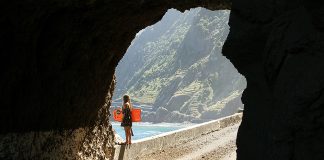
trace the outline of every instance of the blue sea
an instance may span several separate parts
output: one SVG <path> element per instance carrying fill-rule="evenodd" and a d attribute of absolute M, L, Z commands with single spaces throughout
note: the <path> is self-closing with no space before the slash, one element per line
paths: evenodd
<path fill-rule="evenodd" d="M 147 122 L 136 122 L 135 124 L 134 122 L 132 127 L 134 136 L 131 138 L 134 140 L 136 140 L 144 138 L 149 137 L 163 133 L 172 131 L 187 127 L 192 125 L 193 124 L 181 123 L 159 123 L 155 124 Z M 125 135 L 124 128 L 120 126 L 120 123 L 116 122 L 112 122 L 112 125 L 113 127 L 117 133 L 119 135 L 124 139 L 125 139 Z"/>

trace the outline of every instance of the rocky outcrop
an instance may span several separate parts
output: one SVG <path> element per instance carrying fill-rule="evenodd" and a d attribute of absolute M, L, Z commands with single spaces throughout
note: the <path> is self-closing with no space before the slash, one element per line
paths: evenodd
<path fill-rule="evenodd" d="M 107 123 L 108 119 L 98 117 L 105 103 L 110 99 L 107 95 L 112 89 L 114 69 L 137 32 L 143 28 L 158 21 L 170 7 L 183 10 L 199 6 L 214 10 L 219 9 L 230 9 L 230 1 L 206 0 L 157 0 L 153 1 L 147 0 L 95 0 L 91 1 L 69 0 L 63 1 L 53 0 L 13 1 L 5 0 L 0 2 L 0 46 L 1 76 L 0 85 L 1 89 L 0 114 L 0 159 L 30 159 L 34 158 L 69 159 L 77 159 L 81 144 L 78 137 L 89 137 L 89 150 L 80 151 L 81 155 L 102 155 L 101 150 L 105 144 L 97 143 L 97 147 L 92 147 L 95 142 L 101 142 L 100 137 L 112 136 L 108 125 L 96 136 L 90 136 L 100 123 Z M 324 147 L 324 124 L 323 69 L 323 34 L 324 30 L 323 13 L 323 3 L 319 1 L 277 1 L 267 0 L 261 1 L 249 0 L 245 1 L 233 0 L 230 21 L 230 32 L 222 52 L 246 78 L 248 85 L 242 97 L 245 107 L 244 114 L 238 135 L 238 159 L 262 159 L 266 160 L 295 159 L 323 159 Z M 106 145 L 113 143 L 108 139 Z M 101 112 L 107 116 L 109 112 Z"/>

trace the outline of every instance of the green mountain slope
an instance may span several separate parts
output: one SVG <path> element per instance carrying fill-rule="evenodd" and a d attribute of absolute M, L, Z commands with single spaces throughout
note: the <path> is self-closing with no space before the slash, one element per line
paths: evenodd
<path fill-rule="evenodd" d="M 227 59 L 221 55 L 221 49 L 229 31 L 228 23 L 229 11 L 210 11 L 201 8 L 197 8 L 183 13 L 175 10 L 169 10 L 160 22 L 141 31 L 134 40 L 116 70 L 117 84 L 114 98 L 119 98 L 124 94 L 128 94 L 137 102 L 148 104 L 153 106 L 153 110 L 144 113 L 144 120 L 158 122 L 162 121 L 171 122 L 196 121 L 203 121 L 231 114 L 236 111 L 238 107 L 242 107 L 241 103 L 235 103 L 236 106 L 226 106 L 229 102 L 238 100 L 246 84 L 245 80 Z"/>

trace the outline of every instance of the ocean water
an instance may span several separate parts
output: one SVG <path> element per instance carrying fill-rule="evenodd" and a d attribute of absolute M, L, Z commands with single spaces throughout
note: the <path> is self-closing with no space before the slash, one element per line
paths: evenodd
<path fill-rule="evenodd" d="M 132 127 L 134 136 L 133 135 L 132 140 L 136 140 L 152 136 L 157 135 L 163 133 L 172 131 L 187 127 L 192 125 L 193 124 L 189 124 L 185 123 L 186 124 L 178 123 L 160 123 L 156 124 L 145 122 L 136 122 L 135 124 L 134 122 Z M 116 122 L 112 122 L 112 125 L 115 130 L 119 136 L 120 135 L 123 139 L 125 139 L 125 135 L 124 128 L 120 126 L 120 123 Z"/>

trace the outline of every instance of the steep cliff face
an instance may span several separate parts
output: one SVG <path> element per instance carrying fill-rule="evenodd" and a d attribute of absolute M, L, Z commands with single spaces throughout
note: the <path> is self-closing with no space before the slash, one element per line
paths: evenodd
<path fill-rule="evenodd" d="M 307 1 L 270 0 L 258 1 L 252 0 L 242 1 L 236 0 L 230 1 L 206 0 L 197 1 L 187 0 L 157 0 L 153 1 L 145 0 L 104 0 L 82 1 L 74 0 L 60 1 L 56 0 L 12 1 L 6 0 L 0 2 L 0 22 L 1 78 L 0 82 L 1 92 L 1 100 L 0 159 L 30 159 L 34 158 L 73 159 L 83 155 L 101 158 L 110 156 L 108 146 L 112 145 L 112 141 L 108 138 L 103 144 L 99 137 L 111 137 L 112 133 L 106 118 L 102 118 L 100 113 L 108 117 L 108 111 L 101 112 L 109 102 L 112 88 L 114 69 L 137 32 L 145 27 L 157 22 L 170 7 L 182 10 L 200 6 L 213 10 L 220 9 L 229 9 L 232 2 L 232 9 L 230 19 L 230 33 L 223 49 L 223 53 L 245 77 L 248 85 L 242 97 L 245 108 L 243 120 L 238 135 L 238 159 L 324 159 L 324 98 L 323 94 L 324 82 L 323 64 L 324 41 L 323 2 Z M 101 130 L 97 136 L 91 136 L 97 129 Z M 88 139 L 89 146 L 80 147 Z M 103 150 L 108 151 L 105 156 Z"/>
<path fill-rule="evenodd" d="M 222 112 L 227 103 L 240 96 L 246 85 L 244 77 L 240 75 L 231 63 L 221 53 L 222 47 L 229 32 L 228 21 L 230 10 L 212 11 L 202 8 L 196 8 L 182 13 L 173 9 L 169 10 L 158 23 L 148 27 L 138 33 L 122 59 L 117 66 L 116 71 L 117 85 L 114 94 L 114 99 L 119 99 L 125 94 L 131 95 L 133 101 L 154 106 L 151 110 L 143 111 L 142 117 L 143 121 L 157 122 L 169 122 L 173 123 L 177 122 L 190 121 L 194 122 L 205 121 L 230 115 L 236 113 L 239 107 L 243 107 L 242 103 L 238 103 L 226 112 Z"/>

